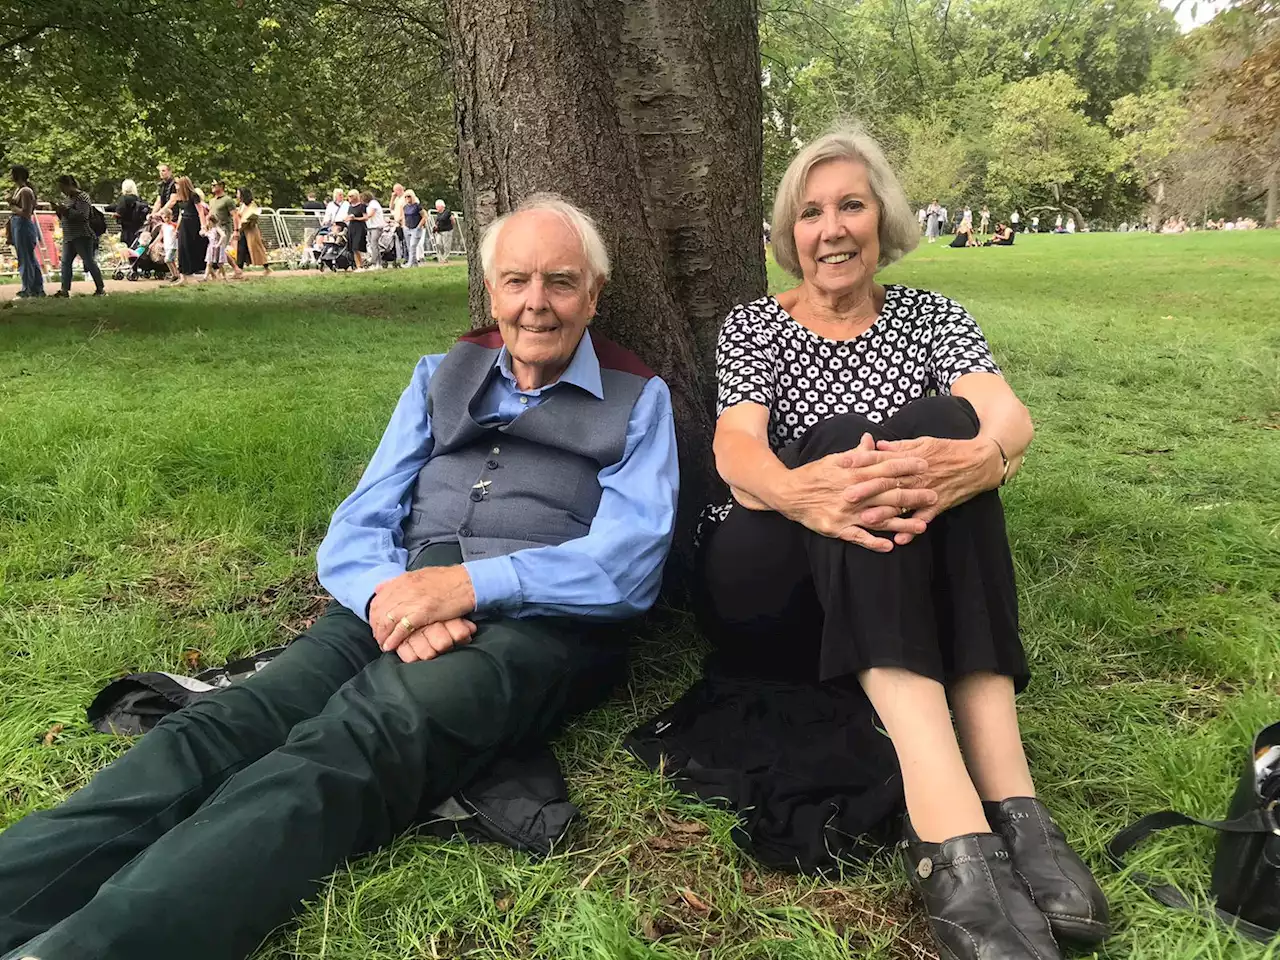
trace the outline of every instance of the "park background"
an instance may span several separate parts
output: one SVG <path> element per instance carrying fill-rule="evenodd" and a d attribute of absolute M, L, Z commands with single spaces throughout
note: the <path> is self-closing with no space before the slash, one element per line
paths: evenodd
<path fill-rule="evenodd" d="M 790 156 L 837 118 L 855 117 L 885 143 L 916 206 L 937 198 L 954 210 L 988 204 L 997 220 L 1019 207 L 1025 223 L 1038 207 L 1049 224 L 1060 210 L 1100 228 L 1178 215 L 1190 221 L 1250 216 L 1270 226 L 1280 214 L 1280 112 L 1276 105 L 1280 57 L 1274 0 L 1249 0 L 1228 6 L 1194 0 L 856 0 L 761 0 L 758 10 L 765 210 Z M 73 173 L 101 203 L 115 200 L 121 179 L 134 178 L 148 195 L 160 160 L 204 185 L 214 176 L 251 187 L 265 206 L 297 207 L 307 188 L 370 187 L 385 197 L 395 181 L 460 208 L 453 72 L 457 59 L 444 0 L 124 0 L 7 0 L 0 4 L 0 91 L 11 108 L 0 112 L 0 162 L 26 164 L 47 195 L 59 173 Z M 502 5 L 485 1 L 486 15 L 502 18 Z"/>
<path fill-rule="evenodd" d="M 1136 815 L 1170 806 L 1207 817 L 1221 814 L 1254 729 L 1276 719 L 1280 613 L 1280 231 L 1029 235 L 1009 249 L 922 248 L 882 277 L 954 296 L 976 316 L 1039 430 L 1027 467 L 1005 493 L 1033 683 L 1020 703 L 1029 755 L 1043 796 L 1100 876 L 1116 913 L 1117 933 L 1098 955 L 1119 958 L 1264 958 L 1277 954 L 1194 918 L 1167 913 L 1103 862 L 1105 840 Z M 128 744 L 90 731 L 82 712 L 98 687 L 127 670 L 191 671 L 296 636 L 322 604 L 313 555 L 333 508 L 354 484 L 420 354 L 442 350 L 478 316 L 467 269 L 457 265 L 359 276 L 284 278 L 107 299 L 0 306 L 0 826 L 67 796 Z M 1266 132 L 1277 87 L 1246 82 L 1275 44 L 1274 6 L 1238 8 L 1187 34 L 1154 2 L 794 3 L 760 8 L 761 201 L 798 144 L 838 115 L 857 115 L 888 142 L 915 199 L 1077 209 L 1091 226 L 1171 215 L 1262 216 L 1276 180 L 1242 151 Z M 704 647 L 685 612 L 666 603 L 635 630 L 633 679 L 556 743 L 585 822 L 550 860 L 412 835 L 328 879 L 314 904 L 265 942 L 257 958 L 495 958 L 789 960 L 931 957 L 928 933 L 890 856 L 822 880 L 762 872 L 731 843 L 731 816 L 684 800 L 625 754 L 620 739 L 694 680 Z M 406 183 L 462 204 L 449 75 L 457 60 L 439 9 L 427 4 L 78 4 L 0 6 L 9 82 L 40 93 L 0 119 L 6 159 L 29 161 L 40 182 L 63 170 L 102 186 L 128 174 L 147 182 L 158 158 L 197 178 L 240 178 L 282 204 L 308 186 Z M 1152 843 L 1133 863 L 1204 895 L 1212 839 L 1187 832 Z M 1126 130 L 1107 122 L 1125 96 L 1173 104 L 1176 122 Z M 1151 169 L 1122 150 L 1138 129 L 1173 149 Z M 653 346 L 677 327 L 656 319 Z M 770 264 L 771 290 L 789 282 Z"/>

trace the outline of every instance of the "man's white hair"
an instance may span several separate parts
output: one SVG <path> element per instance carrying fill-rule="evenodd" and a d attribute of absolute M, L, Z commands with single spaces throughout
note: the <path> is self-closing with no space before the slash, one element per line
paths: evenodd
<path fill-rule="evenodd" d="M 494 258 L 500 233 L 509 219 L 516 214 L 532 211 L 548 211 L 560 216 L 580 239 L 592 283 L 607 281 L 611 273 L 611 264 L 605 244 L 595 221 L 577 206 L 558 194 L 544 192 L 531 195 L 523 200 L 516 208 L 492 221 L 483 231 L 480 243 L 480 259 L 487 280 L 494 282 Z"/>
<path fill-rule="evenodd" d="M 446 205 L 444 199 L 438 199 L 434 201 L 434 206 L 438 208 L 442 208 Z"/>
<path fill-rule="evenodd" d="M 129 195 L 138 196 L 138 189 L 134 180 L 130 179 L 125 179 L 122 184 L 121 193 L 124 195 Z"/>

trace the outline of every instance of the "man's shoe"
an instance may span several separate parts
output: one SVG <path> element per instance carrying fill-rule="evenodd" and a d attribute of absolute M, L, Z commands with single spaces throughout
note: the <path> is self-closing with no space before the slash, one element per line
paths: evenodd
<path fill-rule="evenodd" d="M 107 296 L 105 289 L 99 288 L 94 291 L 93 296 Z"/>
<path fill-rule="evenodd" d="M 65 290 L 60 290 L 53 294 L 53 297 L 58 298 L 68 298 L 71 294 Z"/>
<path fill-rule="evenodd" d="M 965 834 L 937 844 L 921 841 L 907 821 L 904 827 L 903 856 L 912 884 L 922 900 L 942 960 L 1062 960 L 1048 923 L 1031 898 L 1025 884 L 1017 876 L 1003 838 L 993 833 Z"/>
<path fill-rule="evenodd" d="M 1035 902 L 1047 919 L 1057 939 L 1088 946 L 1100 943 L 1110 934 L 1108 904 L 1102 891 L 1088 868 L 1069 846 L 1063 833 L 1040 800 L 1028 797 L 1013 797 L 998 803 L 984 803 L 984 810 L 993 829 L 1003 837 L 1011 855 L 1014 868 L 1028 887 Z"/>

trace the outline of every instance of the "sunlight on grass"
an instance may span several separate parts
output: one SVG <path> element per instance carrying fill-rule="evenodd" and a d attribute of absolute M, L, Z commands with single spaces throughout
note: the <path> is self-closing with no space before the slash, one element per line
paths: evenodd
<path fill-rule="evenodd" d="M 1191 917 L 1167 913 L 1102 864 L 1105 840 L 1137 814 L 1171 805 L 1201 816 L 1221 815 L 1249 735 L 1277 715 L 1280 609 L 1280 233 L 1037 237 L 1007 249 L 921 249 L 883 278 L 937 290 L 963 302 L 982 324 L 1011 383 L 1032 409 L 1039 432 L 1023 472 L 1004 494 L 1020 584 L 1022 625 L 1035 676 L 1020 704 L 1029 752 L 1042 795 L 1098 871 L 1119 922 L 1107 958 L 1260 957 L 1267 954 Z M 0 825 L 67 795 L 127 744 L 89 731 L 82 712 L 95 690 L 112 677 L 137 669 L 184 670 L 278 643 L 294 634 L 316 602 L 313 552 L 332 510 L 354 484 L 420 354 L 442 350 L 467 326 L 465 274 L 456 268 L 377 276 L 309 278 L 0 309 Z M 316 903 L 262 946 L 259 958 L 765 958 L 920 957 L 928 935 L 888 856 L 824 881 L 761 872 L 731 844 L 731 816 L 684 800 L 621 752 L 621 737 L 696 677 L 701 645 L 686 615 L 665 609 L 638 626 L 635 678 L 608 706 L 582 718 L 556 746 L 586 820 L 569 846 L 542 864 L 504 850 L 412 836 L 334 876 Z M 1201 891 L 1206 881 L 1212 840 L 1189 832 L 1154 843 L 1133 861 Z M 710 912 L 692 910 L 680 890 L 691 889 Z M 690 820 L 706 824 L 701 832 L 671 829 Z"/>

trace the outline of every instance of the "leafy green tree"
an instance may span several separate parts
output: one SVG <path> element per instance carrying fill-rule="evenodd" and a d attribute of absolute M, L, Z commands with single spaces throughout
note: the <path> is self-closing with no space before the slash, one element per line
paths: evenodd
<path fill-rule="evenodd" d="M 1179 91 L 1159 89 L 1136 95 L 1130 94 L 1117 100 L 1107 121 L 1110 128 L 1119 135 L 1119 150 L 1130 171 L 1150 202 L 1149 225 L 1154 229 L 1163 219 L 1168 184 L 1175 171 L 1179 155 L 1187 150 L 1186 138 L 1190 114 Z"/>
<path fill-rule="evenodd" d="M 1086 221 L 1079 207 L 1090 205 L 1103 190 L 1105 177 L 1116 167 L 1115 143 L 1106 129 L 1091 122 L 1079 109 L 1087 95 L 1067 73 L 1056 72 L 1007 85 L 995 102 L 991 136 L 995 154 L 987 169 L 987 187 L 994 195 L 1029 209 L 1038 207 L 1066 209 L 1081 227 Z"/>
<path fill-rule="evenodd" d="M 935 198 L 949 205 L 959 201 L 972 182 L 973 175 L 969 165 L 969 143 L 954 131 L 947 120 L 934 113 L 921 117 L 902 117 L 897 124 L 898 140 L 894 150 L 898 175 L 909 199 L 917 206 L 927 204 Z"/>

